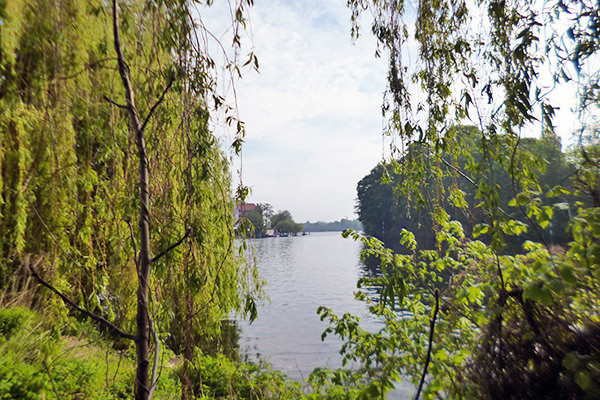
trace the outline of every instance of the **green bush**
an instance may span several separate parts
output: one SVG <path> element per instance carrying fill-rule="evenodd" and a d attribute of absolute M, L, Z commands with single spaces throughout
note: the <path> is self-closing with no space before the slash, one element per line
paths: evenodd
<path fill-rule="evenodd" d="M 191 384 L 195 396 L 202 399 L 216 399 L 233 398 L 241 400 L 300 399 L 305 397 L 300 383 L 291 381 L 281 372 L 272 370 L 264 366 L 238 363 L 230 360 L 223 355 L 212 356 L 200 356 L 197 361 L 197 367 L 191 378 Z"/>
<path fill-rule="evenodd" d="M 54 319 L 24 308 L 0 309 L 0 355 L 0 400 L 72 399 L 76 398 L 112 400 L 133 398 L 133 382 L 135 378 L 135 364 L 130 350 L 126 347 L 119 351 L 114 347 L 123 348 L 118 343 L 99 333 L 92 323 L 71 318 L 58 322 Z M 193 365 L 186 375 L 185 381 L 190 383 L 195 398 L 209 400 L 224 399 L 259 400 L 342 399 L 352 398 L 345 394 L 343 384 L 335 379 L 321 383 L 310 396 L 303 391 L 311 392 L 309 387 L 290 380 L 282 373 L 271 369 L 264 365 L 246 364 L 235 362 L 223 355 L 210 356 L 198 355 L 189 365 Z M 182 390 L 183 368 L 171 369 L 166 361 L 162 368 L 154 399 L 163 400 L 179 398 Z M 164 349 L 164 360 L 169 359 L 175 355 Z"/>
<path fill-rule="evenodd" d="M 22 326 L 27 319 L 31 317 L 32 313 L 27 308 L 18 307 L 12 308 L 0 309 L 0 342 L 4 339 L 9 339 L 13 334 L 17 330 Z"/>
<path fill-rule="evenodd" d="M 36 366 L 21 362 L 10 356 L 5 353 L 0 359 L 0 400 L 35 400 L 45 398 L 45 393 L 49 390 L 47 379 L 42 371 Z"/>

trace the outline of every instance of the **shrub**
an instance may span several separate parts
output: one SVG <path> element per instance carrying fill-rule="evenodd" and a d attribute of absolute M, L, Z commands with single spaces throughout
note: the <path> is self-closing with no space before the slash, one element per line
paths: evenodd
<path fill-rule="evenodd" d="M 13 308 L 0 309 L 0 341 L 8 339 L 22 326 L 27 319 L 31 317 L 31 311 L 25 308 L 17 307 Z"/>

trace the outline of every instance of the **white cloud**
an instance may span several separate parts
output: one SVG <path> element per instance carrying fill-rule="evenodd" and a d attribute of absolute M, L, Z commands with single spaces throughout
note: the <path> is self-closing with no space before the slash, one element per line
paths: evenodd
<path fill-rule="evenodd" d="M 381 158 L 381 114 L 380 109 L 386 74 L 385 61 L 374 59 L 375 43 L 373 38 L 363 37 L 354 47 L 350 37 L 349 11 L 339 1 L 273 1 L 256 1 L 251 13 L 251 25 L 254 36 L 255 50 L 260 62 L 260 74 L 248 74 L 237 85 L 237 95 L 241 116 L 246 123 L 247 135 L 243 158 L 243 183 L 253 188 L 252 202 L 270 202 L 277 209 L 289 209 L 297 221 L 333 220 L 353 216 L 356 184 Z"/>

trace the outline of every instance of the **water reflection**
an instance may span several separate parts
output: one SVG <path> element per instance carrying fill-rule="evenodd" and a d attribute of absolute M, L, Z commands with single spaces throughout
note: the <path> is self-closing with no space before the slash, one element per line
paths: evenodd
<path fill-rule="evenodd" d="M 259 239 L 248 241 L 254 249 L 259 271 L 267 283 L 265 290 L 271 302 L 259 306 L 259 319 L 252 324 L 240 322 L 242 332 L 240 342 L 241 351 L 251 360 L 264 359 L 294 379 L 305 379 L 315 367 L 340 367 L 342 362 L 339 353 L 341 341 L 333 336 L 321 342 L 321 335 L 327 326 L 326 322 L 321 322 L 315 310 L 322 305 L 330 307 L 337 313 L 350 312 L 363 317 L 365 324 L 377 324 L 370 315 L 365 304 L 354 299 L 357 281 L 363 272 L 359 259 L 360 243 L 342 238 L 339 232 L 329 233 L 314 233 L 308 236 Z"/>
<path fill-rule="evenodd" d="M 359 260 L 363 244 L 341 236 L 340 232 L 314 233 L 308 236 L 256 239 L 248 241 L 249 246 L 254 249 L 254 254 L 260 274 L 267 282 L 265 290 L 271 301 L 259 306 L 258 319 L 252 324 L 242 321 L 238 322 L 241 331 L 239 342 L 242 359 L 255 362 L 265 361 L 295 380 L 306 379 L 315 367 L 341 367 L 341 357 L 339 351 L 343 341 L 332 335 L 321 341 L 321 334 L 327 327 L 327 322 L 319 320 L 316 310 L 321 304 L 330 307 L 338 315 L 348 312 L 360 317 L 363 328 L 375 331 L 382 327 L 382 322 L 369 313 L 367 304 L 354 298 L 357 281 L 364 276 L 373 277 L 381 273 L 374 263 L 364 264 Z M 405 386 L 389 395 L 391 399 L 409 398 L 410 388 Z M 376 296 L 377 287 L 367 290 L 370 295 Z"/>
<path fill-rule="evenodd" d="M 237 320 L 233 319 L 226 319 L 221 322 L 221 334 L 215 337 L 202 337 L 198 344 L 203 354 L 214 356 L 221 354 L 232 360 L 245 361 L 240 358 L 240 338 L 241 330 Z"/>

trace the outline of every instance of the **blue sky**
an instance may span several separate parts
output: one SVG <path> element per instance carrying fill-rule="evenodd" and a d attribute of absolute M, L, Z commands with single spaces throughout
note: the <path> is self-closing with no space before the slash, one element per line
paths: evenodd
<path fill-rule="evenodd" d="M 380 108 L 385 87 L 386 61 L 374 57 L 376 43 L 366 27 L 364 37 L 353 45 L 350 35 L 350 13 L 343 0 L 305 0 L 301 1 L 257 0 L 250 12 L 250 27 L 254 42 L 245 42 L 246 49 L 253 46 L 260 63 L 260 73 L 245 72 L 244 78 L 235 84 L 240 117 L 246 124 L 246 142 L 243 150 L 242 167 L 243 183 L 253 189 L 249 202 L 266 202 L 272 204 L 275 210 L 289 210 L 297 222 L 355 218 L 354 209 L 357 184 L 382 158 L 382 121 Z"/>

